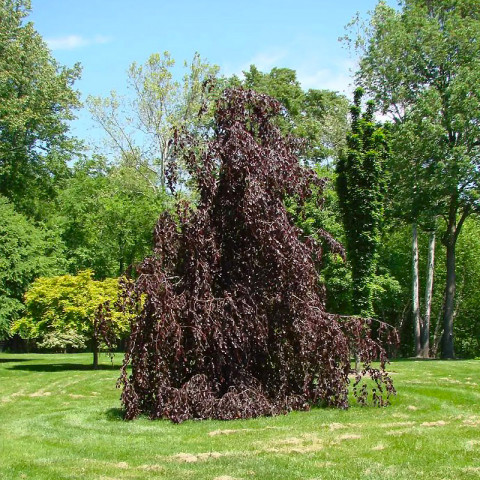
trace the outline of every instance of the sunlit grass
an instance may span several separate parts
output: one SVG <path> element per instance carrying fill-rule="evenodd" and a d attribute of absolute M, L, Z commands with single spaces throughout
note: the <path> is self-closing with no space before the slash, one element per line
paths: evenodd
<path fill-rule="evenodd" d="M 383 409 L 354 406 L 348 410 L 318 409 L 308 412 L 296 412 L 285 416 L 244 421 L 189 421 L 179 425 L 164 421 L 141 419 L 131 422 L 121 420 L 119 392 L 115 387 L 121 357 L 115 357 L 115 369 L 104 356 L 101 370 L 90 370 L 91 355 L 20 355 L 0 354 L 0 479 L 6 479 L 219 479 L 299 479 L 480 479 L 480 361 L 396 361 L 390 366 L 398 393 L 391 406 Z"/>

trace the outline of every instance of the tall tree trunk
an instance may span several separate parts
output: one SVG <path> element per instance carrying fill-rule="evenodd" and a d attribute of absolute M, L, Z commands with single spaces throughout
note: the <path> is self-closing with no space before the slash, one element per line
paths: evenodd
<path fill-rule="evenodd" d="M 464 222 L 470 213 L 470 206 L 465 207 L 457 224 L 458 202 L 458 197 L 452 197 L 451 202 L 447 228 L 443 243 L 446 247 L 447 252 L 446 261 L 446 291 L 443 318 L 443 325 L 442 348 L 441 359 L 454 359 L 453 327 L 455 300 L 456 276 L 455 267 L 456 269 L 456 243 Z"/>
<path fill-rule="evenodd" d="M 421 327 L 421 349 L 420 356 L 424 358 L 428 358 L 430 354 L 430 323 L 433 285 L 435 254 L 435 231 L 431 231 L 429 238 L 427 272 L 425 292 L 425 310 L 423 320 Z"/>
<path fill-rule="evenodd" d="M 419 292 L 419 270 L 418 237 L 417 226 L 414 222 L 412 226 L 412 310 L 414 330 L 414 336 L 415 356 L 420 356 L 421 352 L 421 334 L 420 315 Z"/>
<path fill-rule="evenodd" d="M 438 316 L 434 331 L 432 351 L 432 357 L 437 358 L 438 352 L 440 346 L 441 338 L 443 334 L 443 315 L 445 304 L 446 296 L 446 292 L 444 292 L 442 304 L 441 308 L 438 313 Z"/>
<path fill-rule="evenodd" d="M 446 292 L 443 319 L 443 325 L 442 348 L 441 358 L 446 359 L 454 359 L 453 329 L 453 318 L 455 297 L 456 279 L 455 267 L 456 261 L 455 252 L 456 242 L 453 235 L 447 242 L 446 249 L 447 249 L 446 266 Z"/>

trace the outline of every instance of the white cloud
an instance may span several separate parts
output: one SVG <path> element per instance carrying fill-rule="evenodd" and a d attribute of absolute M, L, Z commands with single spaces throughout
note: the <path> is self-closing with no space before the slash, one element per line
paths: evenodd
<path fill-rule="evenodd" d="M 242 71 L 248 71 L 251 65 L 255 65 L 261 72 L 268 72 L 274 67 L 280 66 L 280 62 L 288 56 L 288 51 L 279 49 L 271 49 L 256 54 L 243 64 L 234 66 L 229 64 L 223 65 L 222 72 L 228 77 L 235 74 L 242 77 Z"/>
<path fill-rule="evenodd" d="M 272 48 L 268 50 L 260 51 L 252 56 L 250 60 L 240 65 L 224 65 L 222 71 L 227 76 L 235 74 L 242 76 L 241 72 L 246 71 L 253 63 L 261 72 L 268 72 L 274 67 L 284 67 L 294 69 L 297 74 L 297 78 L 304 89 L 326 89 L 339 92 L 350 98 L 353 94 L 354 86 L 353 72 L 357 69 L 356 61 L 348 58 L 334 58 L 326 52 L 313 52 L 305 49 L 305 45 L 309 44 L 307 40 L 302 39 L 292 42 L 285 48 Z"/>
<path fill-rule="evenodd" d="M 48 47 L 52 50 L 70 50 L 87 46 L 93 45 L 104 44 L 110 42 L 111 38 L 105 36 L 99 35 L 94 36 L 89 38 L 78 35 L 69 35 L 69 36 L 54 38 L 46 40 Z"/>
<path fill-rule="evenodd" d="M 314 71 L 307 71 L 297 70 L 297 77 L 299 81 L 304 89 L 325 89 L 339 92 L 346 95 L 350 95 L 353 90 L 352 86 L 353 82 L 352 78 L 346 73 L 337 71 L 335 72 L 329 69 L 322 69 Z"/>
<path fill-rule="evenodd" d="M 288 53 L 286 50 L 271 50 L 273 51 L 262 52 L 258 53 L 241 67 L 241 70 L 244 71 L 249 69 L 251 65 L 255 65 L 260 71 L 266 72 L 270 71 L 274 67 L 280 66 L 279 62 L 283 60 L 287 57 Z"/>
<path fill-rule="evenodd" d="M 350 60 L 344 60 L 342 61 L 333 63 L 324 68 L 319 68 L 318 61 L 308 65 L 304 63 L 297 69 L 297 78 L 305 89 L 311 88 L 314 89 L 326 89 L 336 91 L 344 94 L 348 96 L 352 95 L 354 88 L 354 82 L 353 73 L 356 69 L 356 63 Z"/>

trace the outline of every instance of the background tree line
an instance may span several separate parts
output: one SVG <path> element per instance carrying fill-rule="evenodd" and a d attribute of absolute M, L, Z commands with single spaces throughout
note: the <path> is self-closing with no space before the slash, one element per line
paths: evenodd
<path fill-rule="evenodd" d="M 318 278 L 327 289 L 327 310 L 341 314 L 360 314 L 375 317 L 397 326 L 401 333 L 401 355 L 480 356 L 480 222 L 478 215 L 480 95 L 479 65 L 480 7 L 475 0 L 449 0 L 439 3 L 426 0 L 404 0 L 397 10 L 380 1 L 358 37 L 351 38 L 359 50 L 360 64 L 355 80 L 370 101 L 364 106 L 359 93 L 354 100 L 329 90 L 303 89 L 294 70 L 279 67 L 263 73 L 253 66 L 240 77 L 221 77 L 218 69 L 197 55 L 184 66 L 184 78 L 177 80 L 175 62 L 168 52 L 153 55 L 143 64 L 133 64 L 127 73 L 130 96 L 87 99 L 88 109 L 105 134 L 105 143 L 89 146 L 69 133 L 69 122 L 81 104 L 74 84 L 82 72 L 79 64 L 69 69 L 58 64 L 28 19 L 30 6 L 27 0 L 0 0 L 0 217 L 0 335 L 6 340 L 28 320 L 38 321 L 25 306 L 25 294 L 37 278 L 75 275 L 90 269 L 96 280 L 118 277 L 152 251 L 152 233 L 158 216 L 181 199 L 196 202 L 196 191 L 171 144 L 176 131 L 184 129 L 206 142 L 211 134 L 213 101 L 226 86 L 244 86 L 278 99 L 285 107 L 279 123 L 284 133 L 302 138 L 299 159 L 328 179 L 323 210 L 314 202 L 299 206 L 294 197 L 286 200 L 292 221 L 329 248 L 321 233 L 330 232 L 347 247 L 347 263 L 334 253 L 327 254 Z M 60 335 L 62 329 L 51 326 L 47 333 Z M 436 262 L 428 262 L 434 247 Z M 433 287 L 429 296 L 429 280 L 433 278 Z M 421 301 L 420 286 L 426 288 Z M 383 124 L 375 119 L 388 118 Z"/>

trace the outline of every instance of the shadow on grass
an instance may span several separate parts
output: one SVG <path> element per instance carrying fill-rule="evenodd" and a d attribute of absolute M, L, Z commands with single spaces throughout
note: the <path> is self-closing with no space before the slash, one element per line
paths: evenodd
<path fill-rule="evenodd" d="M 29 359 L 23 358 L 0 358 L 0 363 L 9 363 L 24 362 L 29 361 Z"/>
<path fill-rule="evenodd" d="M 462 358 L 449 359 L 433 358 L 410 357 L 400 357 L 398 358 L 390 358 L 390 362 L 393 363 L 401 363 L 424 362 L 451 362 L 467 360 L 468 359 Z"/>
<path fill-rule="evenodd" d="M 120 421 L 124 422 L 124 416 L 125 412 L 123 409 L 119 408 L 111 408 L 106 411 L 105 415 L 108 421 L 115 421 L 117 422 Z"/>
<path fill-rule="evenodd" d="M 96 370 L 94 370 L 93 366 L 91 365 L 68 363 L 63 363 L 61 364 L 39 364 L 17 365 L 12 366 L 7 369 L 12 370 L 19 370 L 37 372 L 52 372 L 73 371 L 102 371 L 106 370 L 113 371 L 119 371 L 121 366 L 113 365 L 99 365 Z"/>

